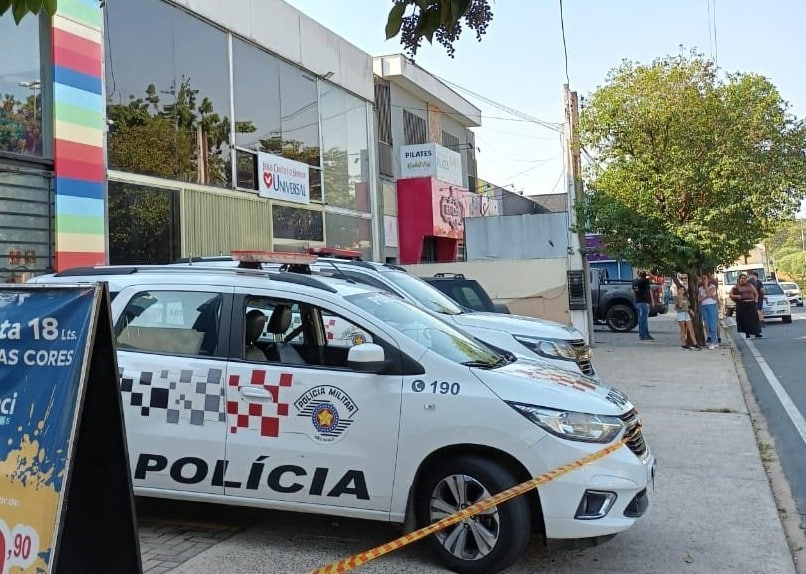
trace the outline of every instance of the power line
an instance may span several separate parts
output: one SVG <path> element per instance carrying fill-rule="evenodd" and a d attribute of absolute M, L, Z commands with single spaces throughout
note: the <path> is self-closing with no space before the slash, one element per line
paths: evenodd
<path fill-rule="evenodd" d="M 560 18 L 561 30 L 563 47 L 564 55 L 564 62 L 566 82 L 569 86 L 570 84 L 569 74 L 568 67 L 568 56 L 566 38 L 564 22 L 563 0 L 559 0 Z"/>

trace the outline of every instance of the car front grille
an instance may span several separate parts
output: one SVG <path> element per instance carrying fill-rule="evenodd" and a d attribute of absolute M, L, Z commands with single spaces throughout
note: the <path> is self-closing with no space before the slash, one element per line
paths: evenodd
<path fill-rule="evenodd" d="M 628 412 L 620 416 L 626 428 L 625 436 L 630 437 L 626 444 L 628 448 L 638 456 L 643 456 L 647 450 L 642 431 L 642 425 L 636 409 L 633 409 Z"/>
<path fill-rule="evenodd" d="M 592 364 L 591 357 L 591 352 L 590 348 L 585 341 L 580 339 L 580 340 L 569 341 L 576 354 L 576 362 L 583 374 L 592 376 L 596 374 Z"/>

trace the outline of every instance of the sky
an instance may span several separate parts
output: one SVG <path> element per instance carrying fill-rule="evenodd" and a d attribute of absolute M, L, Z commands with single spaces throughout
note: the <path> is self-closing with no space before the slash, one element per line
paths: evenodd
<path fill-rule="evenodd" d="M 806 30 L 806 0 L 563 0 L 568 76 L 566 72 L 560 16 L 560 0 L 492 0 L 494 19 L 480 43 L 475 41 L 475 35 L 465 30 L 452 60 L 441 45 L 424 43 L 416 55 L 417 64 L 433 74 L 494 101 L 546 122 L 562 123 L 562 86 L 566 83 L 583 98 L 605 83 L 608 72 L 625 59 L 647 64 L 660 57 L 694 49 L 715 61 L 723 72 L 759 73 L 772 81 L 797 117 L 806 117 Z M 482 127 L 475 129 L 479 178 L 530 195 L 564 191 L 562 147 L 559 135 L 534 123 L 517 119 L 465 93 L 458 91 L 482 110 Z M 369 54 L 380 55 L 403 52 L 398 39 L 384 40 L 384 27 L 392 0 L 285 0 Z"/>

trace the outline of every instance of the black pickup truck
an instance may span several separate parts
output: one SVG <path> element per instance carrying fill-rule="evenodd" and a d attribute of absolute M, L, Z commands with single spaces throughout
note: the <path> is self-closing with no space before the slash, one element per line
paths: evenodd
<path fill-rule="evenodd" d="M 626 279 L 609 279 L 603 270 L 592 269 L 590 280 L 591 297 L 594 320 L 598 323 L 605 323 L 612 331 L 621 332 L 629 332 L 637 326 L 637 313 L 635 303 L 635 295 L 632 289 L 632 280 Z M 663 297 L 663 286 L 658 284 L 652 284 L 652 295 L 653 303 L 650 307 L 650 317 L 666 313 L 668 308 Z"/>
<path fill-rule="evenodd" d="M 438 273 L 433 276 L 425 276 L 421 278 L 464 307 L 475 311 L 499 313 L 511 313 L 505 304 L 493 302 L 486 291 L 476 280 L 466 278 L 462 273 Z"/>

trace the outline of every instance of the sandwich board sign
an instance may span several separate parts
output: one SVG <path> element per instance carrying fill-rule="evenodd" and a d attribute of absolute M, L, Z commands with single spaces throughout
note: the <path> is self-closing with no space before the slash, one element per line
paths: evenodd
<path fill-rule="evenodd" d="M 108 289 L 104 284 L 67 286 L 42 284 L 0 287 L 0 574 L 78 573 L 112 571 L 125 574 L 142 572 L 115 356 Z"/>

